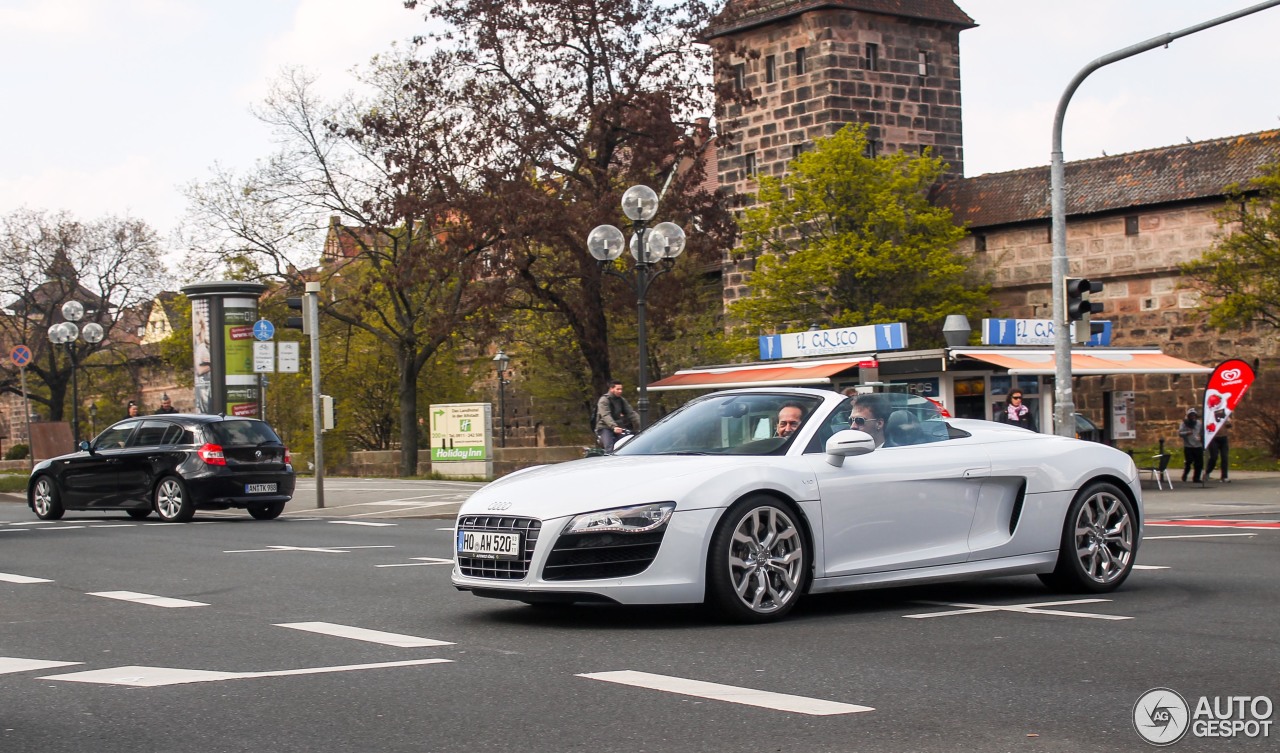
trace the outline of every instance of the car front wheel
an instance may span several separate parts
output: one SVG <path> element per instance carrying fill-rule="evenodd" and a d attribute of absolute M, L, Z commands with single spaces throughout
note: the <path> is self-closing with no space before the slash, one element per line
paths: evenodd
<path fill-rule="evenodd" d="M 65 512 L 60 500 L 60 493 L 55 482 L 48 476 L 41 476 L 36 482 L 32 490 L 32 509 L 40 520 L 54 520 L 61 519 Z"/>
<path fill-rule="evenodd" d="M 277 518 L 284 510 L 286 502 L 271 502 L 251 505 L 247 508 L 249 513 L 254 519 L 261 520 L 271 520 Z"/>
<path fill-rule="evenodd" d="M 810 569 L 810 557 L 803 532 L 798 523 L 798 515 L 790 505 L 768 496 L 756 495 L 742 500 L 727 511 L 717 527 L 710 546 L 708 569 L 708 602 L 718 607 L 727 617 L 740 622 L 765 622 L 780 619 L 796 605 L 805 589 Z"/>
<path fill-rule="evenodd" d="M 1057 564 L 1053 573 L 1040 575 L 1041 581 L 1053 588 L 1069 592 L 1102 593 L 1117 589 L 1132 572 L 1138 544 L 1136 511 L 1131 501 L 1119 488 L 1109 483 L 1095 483 L 1084 488 L 1070 506 L 1064 527 Z"/>
<path fill-rule="evenodd" d="M 183 482 L 177 477 L 170 476 L 162 479 L 156 487 L 154 498 L 154 507 L 160 518 L 167 522 L 189 522 L 194 515 L 195 506 L 187 491 Z"/>

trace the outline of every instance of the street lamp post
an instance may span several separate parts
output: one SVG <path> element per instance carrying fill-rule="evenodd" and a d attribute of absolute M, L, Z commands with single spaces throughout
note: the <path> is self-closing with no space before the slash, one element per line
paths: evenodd
<path fill-rule="evenodd" d="M 506 443 L 505 406 L 505 386 L 510 383 L 506 378 L 505 373 L 509 365 L 510 360 L 503 350 L 499 349 L 498 353 L 492 359 L 495 365 L 499 389 L 499 408 L 500 446 L 505 449 Z"/>
<path fill-rule="evenodd" d="M 636 406 L 640 419 L 640 430 L 646 426 L 649 405 L 647 396 L 648 368 L 646 317 L 646 295 L 652 281 L 672 268 L 675 260 L 684 250 L 686 239 L 684 231 L 675 223 L 661 222 L 650 228 L 649 223 L 656 214 L 659 197 L 652 189 L 642 185 L 629 188 L 622 196 L 622 206 L 625 216 L 632 221 L 632 236 L 629 244 L 630 252 L 635 260 L 633 270 L 628 274 L 617 269 L 613 262 L 621 256 L 625 239 L 622 231 L 611 225 L 601 225 L 591 231 L 587 239 L 588 249 L 604 271 L 629 282 L 637 296 L 638 376 L 639 395 Z"/>
<path fill-rule="evenodd" d="M 79 337 L 89 344 L 100 343 L 104 336 L 104 331 L 101 325 L 95 322 L 86 323 L 82 329 L 76 323 L 83 318 L 85 311 L 83 304 L 71 299 L 62 305 L 61 312 L 65 320 L 50 327 L 48 331 L 49 340 L 56 345 L 64 345 L 71 363 L 73 382 L 72 411 L 72 422 L 73 436 L 77 446 L 80 440 L 79 428 L 78 363 L 76 351 L 76 341 Z"/>
<path fill-rule="evenodd" d="M 88 409 L 91 429 L 91 436 L 96 436 L 96 419 L 98 411 L 96 403 L 91 403 Z"/>

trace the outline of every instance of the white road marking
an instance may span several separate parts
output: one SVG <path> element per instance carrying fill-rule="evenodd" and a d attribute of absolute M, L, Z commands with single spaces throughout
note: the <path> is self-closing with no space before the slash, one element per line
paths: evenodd
<path fill-rule="evenodd" d="M 24 532 L 32 530 L 28 528 L 0 528 L 0 532 Z"/>
<path fill-rule="evenodd" d="M 377 548 L 395 548 L 394 545 L 341 546 L 337 547 L 299 547 L 283 545 L 273 545 L 264 549 L 242 550 L 224 550 L 224 553 L 246 553 L 292 551 L 299 551 L 325 553 L 351 553 L 347 550 Z"/>
<path fill-rule="evenodd" d="M 295 629 L 304 631 L 404 648 L 455 645 L 450 642 L 336 624 L 324 622 L 279 623 L 275 626 Z"/>
<path fill-rule="evenodd" d="M 34 530 L 47 531 L 81 529 L 88 526 L 82 525 L 57 525 L 55 526 L 46 526 Z"/>
<path fill-rule="evenodd" d="M 152 527 L 163 526 L 184 526 L 189 525 L 189 523 L 169 522 L 152 522 L 140 524 L 142 525 Z"/>
<path fill-rule="evenodd" d="M 1220 534 L 1194 534 L 1180 535 L 1158 536 L 1143 536 L 1142 541 L 1181 539 L 1212 538 L 1223 537 L 1253 537 L 1258 534 L 1246 533 L 1224 533 Z"/>
<path fill-rule="evenodd" d="M 37 660 L 12 657 L 0 657 L 0 675 L 27 671 L 51 669 L 57 667 L 78 665 L 83 662 L 70 662 Z"/>
<path fill-rule="evenodd" d="M 1171 569 L 1167 566 L 1143 565 L 1135 564 L 1132 569 L 1139 570 L 1156 570 Z"/>
<path fill-rule="evenodd" d="M 20 521 L 11 523 L 10 525 L 17 526 L 31 526 L 54 525 L 58 525 L 58 523 L 51 521 L 46 521 L 38 520 L 36 521 Z"/>
<path fill-rule="evenodd" d="M 458 504 L 464 500 L 454 499 L 449 501 L 420 504 L 391 510 L 381 510 L 370 512 L 353 514 L 351 517 L 365 517 L 377 515 L 393 514 L 399 512 L 407 512 Z"/>
<path fill-rule="evenodd" d="M 399 525 L 394 523 L 363 521 L 334 520 L 329 522 L 336 524 L 377 527 L 394 526 Z"/>
<path fill-rule="evenodd" d="M 579 677 L 715 700 L 776 710 L 813 715 L 831 715 L 869 712 L 875 708 L 758 690 L 637 671 L 624 670 L 607 672 L 578 674 Z"/>
<path fill-rule="evenodd" d="M 6 573 L 0 573 L 0 582 L 6 582 L 18 584 L 46 583 L 54 581 L 45 579 Z"/>
<path fill-rule="evenodd" d="M 456 532 L 456 526 L 449 526 L 451 527 L 446 527 L 438 528 L 435 530 L 442 531 L 452 531 Z"/>
<path fill-rule="evenodd" d="M 88 527 L 95 528 L 109 528 L 132 527 L 136 527 L 138 524 L 126 524 L 123 523 L 119 524 L 110 524 L 92 525 Z"/>
<path fill-rule="evenodd" d="M 448 559 L 425 557 L 409 558 L 420 562 L 392 564 L 376 565 L 377 568 L 398 567 L 405 567 L 446 564 L 449 565 L 455 564 L 453 559 Z"/>
<path fill-rule="evenodd" d="M 181 608 L 186 607 L 209 606 L 205 603 L 180 599 L 164 597 L 128 591 L 91 592 L 86 595 L 97 596 L 107 598 L 167 608 Z"/>
<path fill-rule="evenodd" d="M 1049 609 L 1044 607 L 1066 605 L 1109 602 L 1109 599 L 1078 599 L 1073 600 L 1015 605 L 998 606 L 975 604 L 928 601 L 916 601 L 915 603 L 937 606 L 959 607 L 959 609 L 952 611 L 907 615 L 903 617 L 916 619 L 995 612 L 1012 612 L 1026 614 L 1089 618 L 1107 620 L 1128 620 L 1133 618 L 1129 617 Z"/>
<path fill-rule="evenodd" d="M 138 687 L 151 687 L 239 679 L 248 679 L 329 673 L 398 667 L 415 666 L 452 662 L 446 659 L 422 659 L 414 660 L 368 664 L 309 668 L 268 672 L 226 672 L 143 666 L 127 666 L 59 675 L 48 675 L 37 679 Z"/>

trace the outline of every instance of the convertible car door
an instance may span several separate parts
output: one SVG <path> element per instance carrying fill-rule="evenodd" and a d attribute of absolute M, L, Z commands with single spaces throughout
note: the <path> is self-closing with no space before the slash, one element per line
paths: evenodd
<path fill-rule="evenodd" d="M 990 462 L 984 448 L 966 437 L 927 444 L 879 448 L 867 455 L 847 458 L 839 469 L 828 463 L 825 454 L 816 453 L 804 455 L 817 478 L 822 504 L 824 562 L 820 564 L 822 576 L 829 577 L 964 562 L 969 556 L 968 540 L 984 477 L 990 472 Z"/>

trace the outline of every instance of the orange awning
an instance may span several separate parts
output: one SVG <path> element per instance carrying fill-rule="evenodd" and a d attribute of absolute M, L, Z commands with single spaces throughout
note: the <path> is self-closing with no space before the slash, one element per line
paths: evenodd
<path fill-rule="evenodd" d="M 724 366 L 683 370 L 650 384 L 648 389 L 654 391 L 688 389 L 723 389 L 743 387 L 830 385 L 832 376 L 857 367 L 859 363 L 874 359 L 874 354 L 866 354 L 855 357 L 815 361 Z"/>
<path fill-rule="evenodd" d="M 1071 372 L 1073 376 L 1123 374 L 1210 374 L 1213 368 L 1198 365 L 1166 354 L 1158 350 L 1116 350 L 1091 348 L 1086 350 L 1073 350 L 1071 356 Z M 1057 369 L 1053 350 L 1006 349 L 991 350 L 952 349 L 952 358 L 967 358 L 981 361 L 1007 369 L 1011 375 L 1053 375 Z"/>

